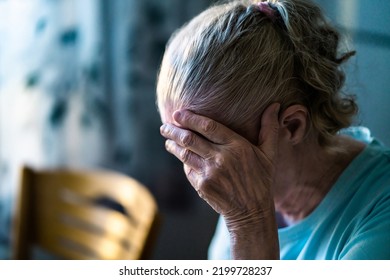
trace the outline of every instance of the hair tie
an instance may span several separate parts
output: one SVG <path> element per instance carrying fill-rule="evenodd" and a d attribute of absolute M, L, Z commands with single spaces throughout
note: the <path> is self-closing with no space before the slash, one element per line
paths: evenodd
<path fill-rule="evenodd" d="M 259 10 L 274 22 L 275 20 L 275 10 L 271 7 L 269 2 L 259 2 L 258 4 Z"/>
<path fill-rule="evenodd" d="M 260 11 L 274 23 L 278 23 L 282 28 L 286 30 L 287 29 L 288 21 L 288 14 L 284 6 L 278 2 L 274 4 L 267 1 L 263 1 L 265 2 L 259 2 L 257 5 Z"/>

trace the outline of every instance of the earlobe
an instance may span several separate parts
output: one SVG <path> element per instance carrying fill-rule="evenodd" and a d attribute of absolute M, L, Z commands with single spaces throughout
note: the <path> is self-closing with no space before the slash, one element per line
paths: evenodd
<path fill-rule="evenodd" d="M 280 124 L 282 131 L 283 129 L 283 134 L 291 144 L 295 145 L 303 141 L 305 137 L 307 132 L 308 122 L 307 118 L 308 116 L 308 112 L 307 108 L 301 105 L 292 105 L 285 109 L 282 113 L 280 119 Z"/>

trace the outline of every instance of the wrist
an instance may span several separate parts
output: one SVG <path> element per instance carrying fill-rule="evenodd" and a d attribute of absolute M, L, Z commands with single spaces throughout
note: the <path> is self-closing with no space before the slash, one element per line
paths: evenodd
<path fill-rule="evenodd" d="M 276 218 L 273 208 L 268 211 L 259 213 L 253 213 L 250 215 L 243 215 L 239 217 L 232 218 L 232 217 L 224 218 L 229 231 L 232 254 L 234 259 L 279 259 L 279 244 Z"/>
<path fill-rule="evenodd" d="M 276 221 L 275 211 L 273 207 L 270 207 L 267 209 L 249 211 L 242 213 L 230 215 L 224 215 L 224 219 L 227 227 L 230 233 L 238 235 L 244 232 L 252 232 L 254 233 L 259 232 L 263 232 L 267 228 L 273 225 Z"/>

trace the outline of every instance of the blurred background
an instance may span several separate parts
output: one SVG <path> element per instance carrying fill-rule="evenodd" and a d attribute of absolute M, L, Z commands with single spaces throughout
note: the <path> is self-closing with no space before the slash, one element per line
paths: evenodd
<path fill-rule="evenodd" d="M 207 248 L 214 231 L 217 216 L 194 192 L 185 179 L 181 164 L 164 150 L 164 141 L 159 133 L 160 120 L 155 103 L 156 76 L 166 43 L 173 31 L 215 1 L 209 0 L 0 0 L 0 259 L 9 259 L 10 232 L 16 193 L 19 168 L 23 163 L 36 167 L 79 167 L 112 169 L 132 176 L 148 186 L 157 199 L 163 219 L 153 258 L 158 259 L 207 259 Z M 368 126 L 374 135 L 386 144 L 390 146 L 390 74 L 390 2 L 386 0 L 316 0 L 329 16 L 351 41 L 351 46 L 358 54 L 348 63 L 346 91 L 356 94 L 361 110 L 356 124 Z"/>

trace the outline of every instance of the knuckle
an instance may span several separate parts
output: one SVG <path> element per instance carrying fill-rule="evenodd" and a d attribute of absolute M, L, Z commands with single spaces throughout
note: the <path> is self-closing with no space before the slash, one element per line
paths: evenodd
<path fill-rule="evenodd" d="M 180 156 L 180 157 L 183 163 L 187 163 L 190 160 L 191 156 L 191 152 L 187 149 L 183 149 L 182 151 L 181 149 Z"/>
<path fill-rule="evenodd" d="M 180 138 L 180 141 L 184 147 L 188 147 L 194 144 L 195 140 L 194 136 L 193 134 L 189 132 L 186 132 L 182 134 Z"/>
<path fill-rule="evenodd" d="M 161 126 L 160 129 L 160 133 L 165 136 L 168 135 L 169 135 L 170 131 L 169 127 L 167 127 L 169 126 L 165 124 Z"/>
<path fill-rule="evenodd" d="M 173 150 L 173 146 L 171 141 L 170 140 L 166 140 L 165 143 L 165 148 L 168 152 L 172 152 Z"/>
<path fill-rule="evenodd" d="M 217 126 L 216 122 L 212 120 L 203 120 L 201 124 L 202 130 L 208 133 L 214 132 L 216 130 Z"/>
<path fill-rule="evenodd" d="M 221 168 L 225 165 L 225 157 L 219 154 L 215 156 L 214 160 L 216 167 L 220 169 Z"/>
<path fill-rule="evenodd" d="M 207 186 L 209 186 L 213 180 L 213 176 L 214 176 L 210 170 L 207 170 L 199 180 L 199 189 L 207 189 Z"/>
<path fill-rule="evenodd" d="M 211 179 L 207 177 L 202 177 L 198 182 L 198 187 L 197 189 L 198 193 L 205 193 L 203 192 L 207 191 L 207 187 L 211 184 Z"/>
<path fill-rule="evenodd" d="M 213 184 L 213 183 L 216 179 L 218 177 L 218 173 L 214 167 L 208 166 L 205 170 L 205 171 L 202 177 L 201 184 L 203 186 L 207 186 Z"/>
<path fill-rule="evenodd" d="M 165 141 L 165 148 L 168 152 L 170 149 L 170 145 L 168 141 Z"/>
<path fill-rule="evenodd" d="M 204 192 L 201 187 L 197 189 L 197 192 L 200 198 L 205 199 L 206 199 L 206 196 Z"/>

